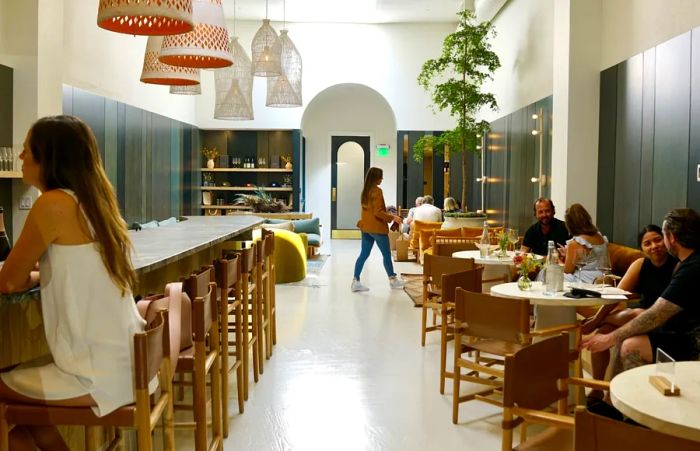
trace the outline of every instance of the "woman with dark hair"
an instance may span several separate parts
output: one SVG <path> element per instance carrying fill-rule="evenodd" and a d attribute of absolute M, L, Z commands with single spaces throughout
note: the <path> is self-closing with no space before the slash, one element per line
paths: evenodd
<path fill-rule="evenodd" d="M 653 305 L 668 285 L 679 261 L 669 254 L 664 243 L 662 231 L 659 226 L 650 224 L 640 231 L 638 238 L 638 243 L 645 256 L 634 261 L 630 266 L 618 285 L 621 289 L 640 294 L 639 308 L 627 308 L 616 311 L 617 303 L 601 307 L 595 315 L 585 321 L 582 327 L 582 334 L 589 334 L 597 329 L 599 333 L 606 334 L 625 324 Z M 603 380 L 610 357 L 609 349 L 601 352 L 591 353 L 592 375 L 594 379 Z M 602 397 L 604 393 L 595 391 L 591 393 L 592 397 Z"/>
<path fill-rule="evenodd" d="M 94 135 L 85 123 L 71 115 L 41 118 L 28 131 L 21 154 L 23 181 L 41 191 L 28 216 L 20 236 L 0 272 L 0 292 L 23 291 L 40 282 L 43 323 L 52 359 L 24 364 L 0 375 L 0 400 L 17 402 L 70 406 L 91 406 L 98 416 L 103 416 L 122 406 L 133 402 L 133 377 L 132 373 L 133 335 L 144 330 L 145 322 L 138 313 L 131 293 L 137 279 L 130 260 L 131 244 L 125 223 L 120 215 L 116 197 L 103 169 Z M 11 449 L 68 449 L 55 427 L 16 427 L 10 432 Z M 33 271 L 38 260 L 39 272 Z"/>
<path fill-rule="evenodd" d="M 372 167 L 367 172 L 361 196 L 361 218 L 357 224 L 361 231 L 361 252 L 356 261 L 353 280 L 351 286 L 351 292 L 366 291 L 370 289 L 360 282 L 360 276 L 365 262 L 368 257 L 375 241 L 382 254 L 384 267 L 390 282 L 391 288 L 402 288 L 406 282 L 394 273 L 388 237 L 389 228 L 387 224 L 392 221 L 401 224 L 402 220 L 400 216 L 389 214 L 386 209 L 382 190 L 378 187 L 383 179 L 383 173 L 380 168 Z"/>
<path fill-rule="evenodd" d="M 590 215 L 581 204 L 575 203 L 568 208 L 565 214 L 565 224 L 570 234 L 573 238 L 567 241 L 566 247 L 560 249 L 565 249 L 565 259 L 564 263 L 565 280 L 569 282 L 579 281 L 583 283 L 592 283 L 599 277 L 603 275 L 601 268 L 608 266 L 609 259 L 607 245 L 609 240 L 601 234 L 593 223 Z"/>

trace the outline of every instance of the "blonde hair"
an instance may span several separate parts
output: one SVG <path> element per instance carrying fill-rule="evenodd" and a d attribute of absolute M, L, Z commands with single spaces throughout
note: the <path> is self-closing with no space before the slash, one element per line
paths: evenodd
<path fill-rule="evenodd" d="M 383 173 L 382 169 L 375 167 L 371 167 L 367 172 L 365 178 L 364 184 L 361 197 L 361 205 L 366 208 L 369 204 L 370 198 L 370 190 L 378 186 L 381 181 L 383 177 Z"/>
<path fill-rule="evenodd" d="M 453 197 L 448 197 L 444 199 L 443 209 L 447 212 L 455 211 L 459 209 L 458 205 L 456 201 Z"/>
<path fill-rule="evenodd" d="M 94 231 L 94 237 L 103 262 L 111 278 L 124 294 L 135 289 L 137 280 L 130 258 L 132 246 L 125 223 L 120 214 L 116 197 L 112 187 L 103 169 L 95 136 L 89 127 L 80 119 L 72 116 L 62 115 L 41 118 L 32 125 L 29 135 L 29 146 L 33 157 L 40 167 L 40 176 L 43 186 L 48 190 L 64 188 L 72 190 L 77 197 L 78 201 Z"/>

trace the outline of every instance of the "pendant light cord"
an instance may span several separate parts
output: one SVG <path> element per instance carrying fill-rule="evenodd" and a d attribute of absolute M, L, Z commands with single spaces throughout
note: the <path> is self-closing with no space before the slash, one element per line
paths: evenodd
<path fill-rule="evenodd" d="M 268 19 L 268 0 L 266 0 L 266 13 L 265 18 Z"/>
<path fill-rule="evenodd" d="M 282 29 L 286 29 L 286 0 L 283 0 L 283 25 Z"/>
<path fill-rule="evenodd" d="M 234 13 L 233 22 L 233 33 L 234 37 L 237 36 L 236 33 L 236 21 L 237 17 L 236 4 L 236 0 L 233 0 Z"/>

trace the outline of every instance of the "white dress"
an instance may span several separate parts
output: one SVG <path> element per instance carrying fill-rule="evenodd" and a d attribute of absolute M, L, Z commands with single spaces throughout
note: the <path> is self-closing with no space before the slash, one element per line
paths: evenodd
<path fill-rule="evenodd" d="M 121 406 L 134 402 L 133 381 L 133 335 L 144 330 L 146 322 L 139 314 L 131 293 L 122 294 L 110 277 L 95 243 L 78 245 L 50 244 L 40 260 L 40 278 L 42 311 L 44 327 L 53 362 L 33 367 L 30 362 L 0 375 L 4 383 L 17 392 L 34 399 L 59 400 L 90 394 L 98 405 L 93 409 L 98 416 L 104 416 Z M 72 192 L 63 190 L 75 197 Z"/>

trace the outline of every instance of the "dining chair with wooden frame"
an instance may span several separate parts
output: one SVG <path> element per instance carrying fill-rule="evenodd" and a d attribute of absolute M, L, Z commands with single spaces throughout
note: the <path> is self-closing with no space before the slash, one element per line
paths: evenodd
<path fill-rule="evenodd" d="M 676 451 L 697 451 L 700 447 L 698 442 L 674 436 L 650 429 L 629 424 L 591 413 L 583 407 L 577 407 L 575 414 L 574 439 L 574 451 L 617 451 L 624 450 L 647 451 L 655 451 L 665 449 Z"/>
<path fill-rule="evenodd" d="M 610 389 L 608 382 L 569 376 L 569 366 L 573 356 L 569 348 L 569 334 L 565 332 L 539 341 L 505 356 L 503 394 L 502 450 L 513 450 L 513 430 L 520 425 L 520 442 L 517 449 L 539 446 L 548 449 L 566 450 L 573 448 L 574 417 L 568 415 L 569 385 L 592 388 L 606 391 Z M 529 424 L 539 424 L 547 427 L 528 439 L 528 428 Z"/>
<path fill-rule="evenodd" d="M 478 250 L 477 244 L 478 240 L 471 238 L 438 236 L 437 232 L 434 232 L 432 240 L 433 255 L 440 256 L 452 256 L 454 252 L 476 250 Z"/>
<path fill-rule="evenodd" d="M 168 310 L 160 310 L 147 326 L 145 332 L 134 334 L 134 383 L 135 403 L 121 407 L 105 416 L 99 417 L 93 412 L 92 407 L 69 407 L 50 405 L 11 403 L 0 403 L 0 451 L 11 451 L 9 447 L 9 437 L 10 425 L 53 426 L 72 426 L 81 425 L 85 427 L 85 450 L 92 451 L 98 449 L 96 428 L 101 427 L 118 428 L 107 449 L 120 449 L 123 439 L 120 429 L 137 429 L 137 442 L 139 451 L 149 451 L 153 449 L 152 433 L 159 420 L 163 420 L 163 448 L 168 451 L 176 449 L 173 425 L 173 406 L 172 377 L 170 361 L 170 337 L 168 331 Z M 152 397 L 149 393 L 149 383 L 157 375 L 159 382 L 159 388 Z"/>
<path fill-rule="evenodd" d="M 454 322 L 453 317 L 454 313 L 456 290 L 458 288 L 473 292 L 480 292 L 482 284 L 483 266 L 477 265 L 474 268 L 460 272 L 442 275 L 441 292 L 441 319 L 440 324 L 441 328 L 440 357 L 440 393 L 444 395 L 445 379 L 454 377 L 454 371 L 446 371 L 447 351 L 447 343 L 454 339 Z"/>
<path fill-rule="evenodd" d="M 501 402 L 494 394 L 502 389 L 504 373 L 502 367 L 503 362 L 502 357 L 526 346 L 531 342 L 529 316 L 530 304 L 528 299 L 497 297 L 457 288 L 455 297 L 454 334 L 455 349 L 454 355 L 453 396 L 453 410 L 452 417 L 453 423 L 458 424 L 459 403 L 477 399 L 499 406 Z M 487 387 L 469 395 L 460 395 L 460 384 L 463 380 Z M 463 353 L 474 352 L 475 356 L 473 360 L 462 357 Z M 467 374 L 462 374 L 462 369 L 468 370 Z M 481 354 L 488 354 L 490 357 L 482 357 Z"/>
<path fill-rule="evenodd" d="M 441 287 L 442 275 L 466 270 L 474 268 L 475 264 L 473 259 L 463 259 L 448 257 L 437 256 L 426 254 L 423 267 L 423 296 L 421 322 L 421 346 L 425 346 L 426 336 L 427 332 L 436 331 L 441 330 L 441 325 L 437 324 L 437 318 L 440 314 L 441 307 Z M 433 311 L 432 325 L 428 326 L 428 310 Z"/>

